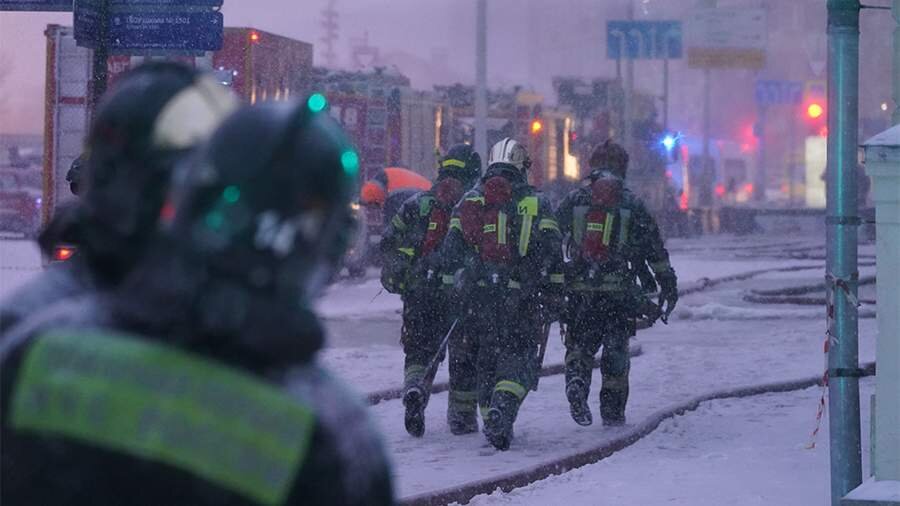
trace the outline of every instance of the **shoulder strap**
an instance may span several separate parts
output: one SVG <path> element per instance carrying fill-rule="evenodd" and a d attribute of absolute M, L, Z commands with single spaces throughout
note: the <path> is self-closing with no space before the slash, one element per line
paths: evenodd
<path fill-rule="evenodd" d="M 539 199 L 535 196 L 527 196 L 518 201 L 517 208 L 517 212 L 521 219 L 521 225 L 518 245 L 519 255 L 524 258 L 527 255 L 533 226 L 534 218 L 538 215 L 539 205 Z"/>

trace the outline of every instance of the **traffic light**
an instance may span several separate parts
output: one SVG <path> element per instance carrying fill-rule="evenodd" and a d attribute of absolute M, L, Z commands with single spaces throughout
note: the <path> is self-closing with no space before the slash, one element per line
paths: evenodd
<path fill-rule="evenodd" d="M 808 130 L 808 136 L 827 136 L 827 90 L 824 83 L 820 82 L 809 82 L 806 86 L 801 114 Z"/>
<path fill-rule="evenodd" d="M 543 124 L 541 120 L 537 119 L 536 119 L 532 121 L 531 126 L 531 132 L 533 135 L 537 135 L 541 133 L 543 130 Z"/>

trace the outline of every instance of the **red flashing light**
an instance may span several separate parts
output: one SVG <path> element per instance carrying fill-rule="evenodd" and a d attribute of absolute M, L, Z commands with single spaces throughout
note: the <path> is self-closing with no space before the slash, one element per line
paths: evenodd
<path fill-rule="evenodd" d="M 823 137 L 827 137 L 828 135 L 828 128 L 827 126 L 823 126 L 819 131 L 819 136 Z"/>
<path fill-rule="evenodd" d="M 746 185 L 745 183 L 744 190 L 745 192 L 751 194 L 753 193 L 755 188 L 753 184 L 751 183 L 747 183 Z"/>
<path fill-rule="evenodd" d="M 752 150 L 752 146 L 748 143 L 745 143 L 741 145 L 741 151 L 745 153 L 749 152 Z"/>
<path fill-rule="evenodd" d="M 54 248 L 53 255 L 53 261 L 61 262 L 69 260 L 75 253 L 75 249 L 70 247 L 61 246 Z"/>
<path fill-rule="evenodd" d="M 539 120 L 534 120 L 531 124 L 531 133 L 536 135 L 540 133 L 543 129 L 543 125 L 541 121 Z"/>
<path fill-rule="evenodd" d="M 717 184 L 715 187 L 715 193 L 719 198 L 724 197 L 726 193 L 726 189 L 725 185 L 721 184 Z"/>
<path fill-rule="evenodd" d="M 683 211 L 687 211 L 689 208 L 689 196 L 687 192 L 683 191 L 680 197 L 679 202 L 679 208 Z"/>
<path fill-rule="evenodd" d="M 252 31 L 249 36 L 249 39 L 251 43 L 259 43 L 261 38 L 259 33 L 255 31 Z"/>
<path fill-rule="evenodd" d="M 821 117 L 824 113 L 824 109 L 822 105 L 814 102 L 810 104 L 807 108 L 807 114 L 809 118 L 813 119 L 817 119 Z"/>

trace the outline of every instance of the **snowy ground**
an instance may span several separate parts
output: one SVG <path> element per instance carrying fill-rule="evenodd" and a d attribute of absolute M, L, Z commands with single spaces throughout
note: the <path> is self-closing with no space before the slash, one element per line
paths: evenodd
<path fill-rule="evenodd" d="M 600 462 L 557 476 L 546 479 L 507 494 L 499 493 L 474 498 L 469 505 L 480 506 L 513 504 L 523 506 L 558 504 L 570 506 L 642 506 L 646 505 L 735 506 L 785 506 L 830 504 L 827 423 L 823 423 L 815 448 L 808 448 L 815 418 L 815 406 L 821 395 L 820 387 L 782 394 L 770 394 L 736 400 L 726 399 L 703 403 L 698 410 L 663 422 L 655 432 L 632 446 Z M 868 470 L 869 397 L 874 392 L 874 379 L 868 378 L 861 381 L 862 405 L 863 469 Z"/>
<path fill-rule="evenodd" d="M 632 363 L 632 390 L 627 415 L 632 425 L 660 410 L 714 390 L 810 377 L 821 374 L 825 366 L 822 351 L 825 324 L 823 307 L 788 304 L 758 305 L 743 300 L 748 291 L 820 284 L 824 278 L 822 238 L 758 236 L 720 237 L 671 241 L 672 259 L 682 286 L 740 273 L 792 266 L 819 266 L 795 272 L 773 272 L 744 281 L 720 284 L 711 289 L 682 298 L 671 324 L 642 331 L 638 337 L 645 353 Z M 700 463 L 666 476 L 656 457 L 638 445 L 596 465 L 536 484 L 533 501 L 516 492 L 479 498 L 480 504 L 648 504 L 666 503 L 671 498 L 678 504 L 731 504 L 717 493 L 730 490 L 742 478 L 732 477 L 718 483 L 695 474 L 753 455 L 749 453 L 724 453 L 721 441 L 738 440 L 754 426 L 739 428 L 742 410 L 757 410 L 759 431 L 769 427 L 778 432 L 780 421 L 793 419 L 792 409 L 804 413 L 807 421 L 797 437 L 793 428 L 769 440 L 774 445 L 796 440 L 801 446 L 812 427 L 817 393 L 787 394 L 784 400 L 716 401 L 683 418 L 667 423 L 651 437 L 656 441 L 673 440 L 667 458 L 678 459 L 677 445 L 684 443 Z M 451 436 L 443 423 L 447 394 L 435 394 L 427 412 L 428 426 L 424 439 L 409 438 L 402 426 L 403 408 L 399 401 L 387 401 L 371 408 L 393 456 L 398 495 L 409 497 L 531 467 L 547 460 L 592 448 L 630 428 L 577 427 L 570 419 L 561 376 L 542 378 L 539 391 L 527 397 L 516 425 L 516 438 L 510 451 L 501 454 L 488 447 L 480 434 L 462 437 Z M 402 376 L 402 352 L 399 346 L 400 298 L 380 291 L 377 279 L 341 283 L 332 286 L 318 306 L 329 329 L 329 347 L 321 353 L 322 360 L 353 386 L 366 393 L 399 386 Z M 0 296 L 40 272 L 40 260 L 32 246 L 20 241 L 0 241 Z M 873 361 L 875 330 L 872 307 L 863 306 L 860 324 L 861 361 Z M 680 484 L 672 487 L 639 487 L 632 502 L 606 501 L 598 494 L 605 489 L 623 491 L 637 483 L 675 479 Z M 577 474 L 610 467 L 612 461 L 620 472 L 596 487 L 577 488 Z M 825 486 L 784 482 L 801 500 L 783 504 L 819 504 Z M 546 363 L 560 363 L 563 351 L 557 330 L 553 329 Z M 583 500 L 570 496 L 541 495 L 543 487 L 582 490 Z M 872 263 L 875 248 L 868 244 L 860 247 L 861 259 Z M 722 436 L 710 439 L 707 449 L 693 430 Z M 758 490 L 734 488 L 750 500 Z M 768 416 L 762 406 L 767 402 L 778 408 Z M 781 504 L 761 499 L 737 504 Z M 874 267 L 862 267 L 862 276 L 874 275 Z M 596 415 L 597 397 L 592 393 L 591 403 Z M 446 365 L 442 367 L 438 379 L 446 379 Z M 584 480 L 604 479 L 584 473 Z M 804 466 L 806 461 L 798 458 L 795 465 Z M 705 503 L 703 497 L 719 498 Z"/>

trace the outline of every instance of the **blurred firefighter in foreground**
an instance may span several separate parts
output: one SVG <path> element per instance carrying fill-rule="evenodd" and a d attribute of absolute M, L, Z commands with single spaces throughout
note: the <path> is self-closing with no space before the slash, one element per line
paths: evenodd
<path fill-rule="evenodd" d="M 348 240 L 349 204 L 359 159 L 335 121 L 299 103 L 276 103 L 242 109 L 225 122 L 176 185 L 176 215 L 140 265 L 115 293 L 67 301 L 22 324 L 2 349 L 2 504 L 190 504 L 199 505 L 290 504 L 393 505 L 391 478 L 385 454 L 362 405 L 314 361 L 323 340 L 321 324 L 311 310 L 311 300 L 339 263 Z"/>
<path fill-rule="evenodd" d="M 454 212 L 449 232 L 441 251 L 446 271 L 451 272 L 463 267 L 460 283 L 466 308 L 463 315 L 467 339 L 450 340 L 451 367 L 457 367 L 451 385 L 451 399 L 457 403 L 456 409 L 474 419 L 477 400 L 484 422 L 484 433 L 492 445 L 501 450 L 508 450 L 513 436 L 513 426 L 520 406 L 537 379 L 538 333 L 543 295 L 554 289 L 551 279 L 561 264 L 561 238 L 559 228 L 550 205 L 527 181 L 527 171 L 531 164 L 526 148 L 508 137 L 496 144 L 491 150 L 486 173 L 479 185 L 465 196 Z"/>
<path fill-rule="evenodd" d="M 58 301 L 94 290 L 114 287 L 124 278 L 141 257 L 154 234 L 156 223 L 168 191 L 170 175 L 176 163 L 207 137 L 236 105 L 234 96 L 213 79 L 181 64 L 154 62 L 139 67 L 123 76 L 104 99 L 96 112 L 86 143 L 87 153 L 78 159 L 67 176 L 72 190 L 81 199 L 62 209 L 42 233 L 39 242 L 45 254 L 51 255 L 56 245 L 77 243 L 79 253 L 65 263 L 52 265 L 42 274 L 10 295 L 0 306 L 0 333 L 5 333 L 27 316 Z"/>
<path fill-rule="evenodd" d="M 396 167 L 389 167 L 378 172 L 374 178 L 363 183 L 360 189 L 358 214 L 357 219 L 360 224 L 360 232 L 348 258 L 347 265 L 352 277 L 364 276 L 366 267 L 373 265 L 381 265 L 380 250 L 379 244 L 382 234 L 392 218 L 399 212 L 401 207 L 408 199 L 421 192 L 431 189 L 432 185 L 428 179 L 410 170 Z"/>
<path fill-rule="evenodd" d="M 624 188 L 629 156 L 621 146 L 608 141 L 596 149 L 590 159 L 591 174 L 588 179 L 589 184 L 570 193 L 559 206 L 558 218 L 570 261 L 567 265 L 568 302 L 563 321 L 567 326 L 566 341 L 566 393 L 574 420 L 581 425 L 590 425 L 593 420 L 587 401 L 591 382 L 594 357 L 602 346 L 601 369 L 600 412 L 604 425 L 621 425 L 625 423 L 625 409 L 628 396 L 629 352 L 629 339 L 635 335 L 636 319 L 645 318 L 651 324 L 660 318 L 666 319 L 673 311 L 678 298 L 676 277 L 656 223 L 640 199 Z M 656 291 L 658 285 L 660 289 L 658 305 L 648 298 L 648 294 Z"/>
<path fill-rule="evenodd" d="M 436 371 L 446 352 L 444 338 L 452 331 L 449 339 L 462 339 L 463 327 L 455 324 L 456 313 L 451 306 L 454 283 L 453 272 L 443 272 L 437 251 L 448 232 L 452 212 L 466 191 L 470 190 L 481 175 L 481 159 L 469 145 L 459 145 L 450 149 L 447 155 L 441 160 L 436 181 L 431 190 L 422 192 L 407 200 L 389 222 L 381 246 L 383 260 L 382 283 L 388 292 L 401 294 L 404 301 L 402 336 L 405 357 L 403 402 L 406 408 L 405 423 L 407 431 L 416 438 L 424 435 L 424 412 L 427 405 Z M 455 407 L 460 393 L 451 390 L 447 417 L 451 432 L 458 435 L 477 431 L 478 427 L 473 410 L 471 418 L 460 417 Z M 451 384 L 456 370 L 451 366 Z"/>

